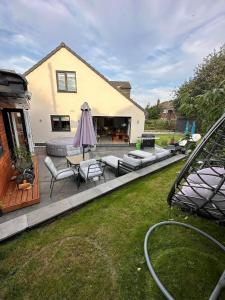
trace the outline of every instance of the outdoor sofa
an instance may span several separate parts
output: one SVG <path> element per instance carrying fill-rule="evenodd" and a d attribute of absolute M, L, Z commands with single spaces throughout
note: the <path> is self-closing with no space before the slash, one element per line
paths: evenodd
<path fill-rule="evenodd" d="M 172 156 L 171 151 L 166 149 L 160 148 L 156 148 L 154 153 L 150 153 L 145 151 L 139 150 L 130 151 L 127 156 L 126 154 L 121 158 L 114 156 L 111 155 L 103 157 L 101 159 L 105 164 L 113 169 L 116 175 L 117 176 L 122 175 L 121 174 L 129 172 L 148 166 L 152 164 L 160 161 Z"/>

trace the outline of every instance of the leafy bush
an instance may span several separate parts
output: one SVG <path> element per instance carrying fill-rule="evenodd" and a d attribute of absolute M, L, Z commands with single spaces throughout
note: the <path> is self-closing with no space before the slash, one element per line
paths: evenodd
<path fill-rule="evenodd" d="M 25 169 L 31 169 L 32 167 L 32 160 L 31 153 L 24 147 L 18 147 L 20 148 L 16 148 L 14 151 L 15 168 L 21 173 L 23 173 Z"/>
<path fill-rule="evenodd" d="M 175 107 L 180 113 L 182 115 L 188 118 L 195 118 L 204 133 L 221 116 L 225 109 L 225 45 L 219 51 L 215 51 L 207 56 L 203 61 L 203 63 L 197 67 L 193 78 L 187 81 L 177 90 L 175 100 Z"/>
<path fill-rule="evenodd" d="M 149 119 L 158 119 L 160 117 L 160 113 L 161 111 L 159 106 L 157 105 L 155 105 L 151 107 L 147 106 L 146 109 L 148 116 Z"/>
<path fill-rule="evenodd" d="M 175 130 L 176 126 L 176 121 L 174 120 L 167 121 L 169 120 L 156 119 L 158 120 L 147 120 L 145 124 L 145 130 Z"/>

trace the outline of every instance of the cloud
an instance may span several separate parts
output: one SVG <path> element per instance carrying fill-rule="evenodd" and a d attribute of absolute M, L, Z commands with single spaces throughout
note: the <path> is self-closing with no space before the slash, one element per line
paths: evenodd
<path fill-rule="evenodd" d="M 203 0 L 190 1 L 186 0 L 144 0 L 140 1 L 120 0 L 109 1 L 99 0 L 92 1 L 52 0 L 1 0 L 0 5 L 0 57 L 1 67 L 14 68 L 23 71 L 39 60 L 54 48 L 63 40 L 80 55 L 111 80 L 129 80 L 132 85 L 132 93 L 140 104 L 144 106 L 149 102 L 155 103 L 158 98 L 165 100 L 172 98 L 171 91 L 191 76 L 196 65 L 202 62 L 203 57 L 214 49 L 218 49 L 225 41 L 224 31 L 225 25 L 225 1 Z"/>
<path fill-rule="evenodd" d="M 8 60 L 3 62 L 1 62 L 1 68 L 6 69 L 13 70 L 17 72 L 22 73 L 26 70 L 31 66 L 35 64 L 37 62 L 26 56 L 14 56 L 16 57 L 12 57 Z"/>
<path fill-rule="evenodd" d="M 142 107 L 146 107 L 147 104 L 150 104 L 150 106 L 154 105 L 157 103 L 157 99 L 159 99 L 162 101 L 167 101 L 167 100 L 172 98 L 174 93 L 174 88 L 166 87 L 158 87 L 156 88 L 148 89 L 144 90 L 144 92 L 142 95 L 140 90 L 140 92 L 136 94 L 136 92 L 132 93 L 132 95 L 131 95 L 135 101 L 137 101 Z"/>

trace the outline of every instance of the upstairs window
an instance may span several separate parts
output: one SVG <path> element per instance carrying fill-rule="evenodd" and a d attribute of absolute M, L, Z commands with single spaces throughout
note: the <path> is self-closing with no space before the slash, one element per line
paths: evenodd
<path fill-rule="evenodd" d="M 73 93 L 77 91 L 76 80 L 76 73 L 72 71 L 56 71 L 57 85 L 57 91 L 60 92 L 69 92 Z"/>
<path fill-rule="evenodd" d="M 70 131 L 70 117 L 66 115 L 51 115 L 51 119 L 52 131 Z"/>

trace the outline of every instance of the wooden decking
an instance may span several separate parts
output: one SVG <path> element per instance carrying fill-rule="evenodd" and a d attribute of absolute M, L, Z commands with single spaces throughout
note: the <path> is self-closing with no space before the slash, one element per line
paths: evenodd
<path fill-rule="evenodd" d="M 2 212 L 5 213 L 9 212 L 28 206 L 35 204 L 40 202 L 39 187 L 38 163 L 38 161 L 37 156 L 33 156 L 33 160 L 35 177 L 34 182 L 31 189 L 27 190 L 18 190 L 17 186 L 15 182 L 16 181 L 10 181 L 6 192 L 2 200 Z"/>

